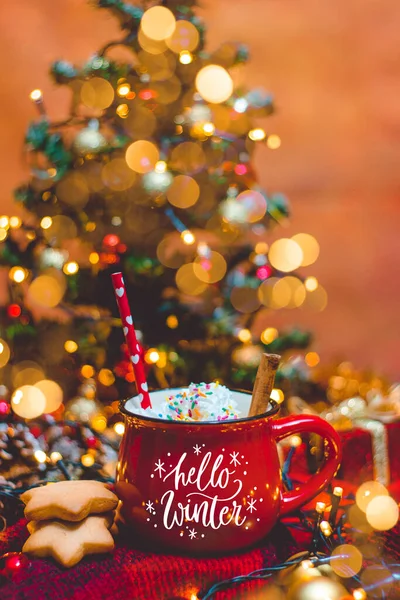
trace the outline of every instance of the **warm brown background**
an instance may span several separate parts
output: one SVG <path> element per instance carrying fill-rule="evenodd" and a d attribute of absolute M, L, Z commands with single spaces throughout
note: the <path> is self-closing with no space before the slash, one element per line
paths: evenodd
<path fill-rule="evenodd" d="M 263 86 L 274 93 L 279 112 L 270 122 L 271 130 L 281 135 L 284 144 L 277 152 L 259 150 L 257 164 L 263 184 L 269 189 L 286 192 L 292 201 L 293 217 L 287 234 L 302 231 L 314 234 L 321 244 L 321 259 L 308 271 L 320 279 L 330 295 L 328 308 L 321 314 L 291 311 L 274 314 L 269 325 L 294 323 L 314 329 L 316 334 L 315 346 L 324 360 L 340 356 L 352 359 L 358 366 L 373 366 L 395 379 L 399 377 L 398 345 L 400 336 L 398 313 L 400 286 L 399 259 L 400 170 L 399 165 L 400 124 L 400 47 L 398 43 L 400 4 L 397 0 L 348 0 L 341 2 L 326 0 L 205 0 L 203 13 L 209 27 L 209 44 L 211 48 L 228 39 L 247 42 L 253 56 L 243 75 L 250 86 Z M 0 160 L 2 179 L 1 212 L 12 213 L 11 191 L 24 177 L 21 147 L 25 126 L 36 114 L 27 97 L 34 86 L 43 89 L 49 111 L 54 118 L 65 116 L 66 107 L 64 90 L 55 88 L 47 77 L 48 64 L 60 57 L 76 62 L 82 61 L 117 31 L 116 22 L 107 12 L 93 10 L 86 0 L 13 0 L 0 6 L 0 70 L 2 81 L 0 92 Z"/>

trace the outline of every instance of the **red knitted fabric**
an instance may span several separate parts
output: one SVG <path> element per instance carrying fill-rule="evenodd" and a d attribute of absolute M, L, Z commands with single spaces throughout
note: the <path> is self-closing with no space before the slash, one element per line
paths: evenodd
<path fill-rule="evenodd" d="M 113 554 L 86 558 L 73 569 L 65 569 L 59 566 L 51 559 L 31 559 L 31 566 L 18 575 L 14 581 L 7 582 L 0 590 L 0 600 L 97 600 L 101 599 L 114 600 L 168 600 L 189 599 L 201 590 L 205 590 L 216 582 L 281 562 L 298 551 L 299 547 L 283 525 L 278 525 L 268 537 L 264 545 L 245 553 L 215 558 L 189 558 L 177 556 L 152 554 L 132 548 L 123 541 L 118 541 Z M 8 528 L 5 533 L 0 534 L 0 557 L 4 552 L 20 551 L 24 541 L 27 537 L 26 522 L 22 519 L 14 526 Z M 261 588 L 266 583 L 260 582 L 253 582 L 216 595 L 215 600 L 249 598 L 248 593 Z"/>

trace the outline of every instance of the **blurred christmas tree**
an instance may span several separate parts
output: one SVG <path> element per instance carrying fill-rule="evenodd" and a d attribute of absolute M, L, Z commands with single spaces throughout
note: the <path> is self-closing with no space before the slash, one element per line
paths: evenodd
<path fill-rule="evenodd" d="M 238 67 L 249 58 L 244 45 L 227 43 L 211 53 L 205 50 L 204 26 L 196 15 L 194 0 L 168 0 L 147 9 L 116 0 L 96 0 L 97 7 L 109 9 L 121 23 L 121 39 L 108 43 L 80 68 L 62 60 L 53 63 L 50 74 L 57 84 L 69 87 L 71 99 L 70 115 L 62 122 L 51 122 L 40 89 L 30 93 L 40 117 L 28 127 L 25 144 L 32 175 L 30 181 L 16 190 L 16 200 L 24 209 L 25 219 L 0 217 L 0 252 L 2 283 L 8 294 L 2 299 L 0 366 L 3 380 L 12 389 L 44 378 L 59 381 L 70 394 L 76 389 L 79 371 L 86 378 L 97 372 L 100 383 L 111 390 L 115 373 L 117 389 L 109 393 L 111 401 L 123 393 L 121 382 L 133 383 L 130 361 L 121 352 L 123 342 L 109 276 L 116 269 L 124 272 L 137 328 L 142 334 L 151 384 L 165 386 L 217 378 L 236 387 L 250 387 L 262 351 L 285 353 L 293 348 L 306 348 L 311 336 L 296 330 L 281 333 L 269 325 L 258 335 L 253 324 L 263 310 L 269 316 L 261 319 L 267 325 L 271 308 L 294 308 L 307 303 L 321 310 L 327 297 L 315 278 L 295 274 L 296 268 L 314 263 L 319 251 L 317 240 L 306 234 L 281 239 L 268 246 L 268 231 L 288 217 L 288 202 L 282 194 L 267 194 L 258 184 L 251 160 L 258 143 L 276 150 L 281 140 L 254 122 L 273 113 L 272 96 L 260 89 L 249 91 L 235 84 Z M 293 382 L 306 377 L 306 364 L 298 359 L 284 363 L 280 376 Z M 310 352 L 309 366 L 318 363 L 318 356 Z"/>

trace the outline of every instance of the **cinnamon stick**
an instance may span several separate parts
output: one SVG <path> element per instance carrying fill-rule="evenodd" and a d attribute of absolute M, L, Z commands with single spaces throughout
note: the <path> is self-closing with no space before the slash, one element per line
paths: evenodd
<path fill-rule="evenodd" d="M 261 358 L 256 377 L 252 394 L 252 398 L 248 417 L 249 416 L 255 416 L 267 412 L 270 399 L 270 395 L 274 385 L 275 375 L 278 368 L 281 356 L 274 354 L 268 354 L 264 353 Z"/>

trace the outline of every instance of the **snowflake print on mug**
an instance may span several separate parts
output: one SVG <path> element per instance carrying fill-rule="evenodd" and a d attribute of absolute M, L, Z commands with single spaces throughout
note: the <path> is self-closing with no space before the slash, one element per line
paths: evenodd
<path fill-rule="evenodd" d="M 148 513 L 147 521 L 151 521 L 152 527 L 162 526 L 166 529 L 175 531 L 180 537 L 187 536 L 192 540 L 200 542 L 207 534 L 199 535 L 197 526 L 216 530 L 231 524 L 242 527 L 257 509 L 257 499 L 253 496 L 258 488 L 253 487 L 252 497 L 243 495 L 243 478 L 248 473 L 241 466 L 244 456 L 235 451 L 229 453 L 208 451 L 204 444 L 200 445 L 196 443 L 191 447 L 191 451 L 184 452 L 173 461 L 170 452 L 165 456 L 161 456 L 154 464 L 161 483 L 165 484 L 165 490 L 158 499 L 148 500 L 145 506 Z M 154 506 L 157 502 L 157 517 Z M 243 530 L 249 530 L 246 524 Z"/>

